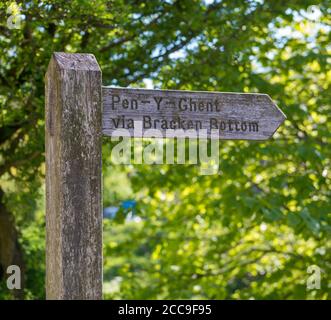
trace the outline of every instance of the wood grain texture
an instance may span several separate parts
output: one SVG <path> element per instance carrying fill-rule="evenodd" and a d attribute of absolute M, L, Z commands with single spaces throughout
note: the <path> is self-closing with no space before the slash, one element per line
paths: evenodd
<path fill-rule="evenodd" d="M 85 54 L 73 54 L 55 53 L 52 57 L 45 77 L 46 87 L 46 227 L 47 234 L 46 245 L 46 289 L 47 299 L 102 299 L 102 222 L 101 183 L 101 141 L 102 137 L 101 124 L 102 112 L 101 89 L 101 71 L 96 60 L 93 55 Z"/>
<path fill-rule="evenodd" d="M 159 129 L 165 137 L 165 129 L 183 129 L 183 136 L 196 136 L 197 131 L 200 137 L 208 137 L 220 139 L 266 140 L 271 137 L 286 117 L 267 94 L 260 94 L 180 91 L 174 90 L 155 90 L 107 87 L 103 87 L 103 134 L 107 136 L 116 135 L 116 129 L 126 129 L 128 133 L 121 136 L 143 136 L 147 129 Z M 143 128 L 141 134 L 135 130 L 139 126 Z"/>

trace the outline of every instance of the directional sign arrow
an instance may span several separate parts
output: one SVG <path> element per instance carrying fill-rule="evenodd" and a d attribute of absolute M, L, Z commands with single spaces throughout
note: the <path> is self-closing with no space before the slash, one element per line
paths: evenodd
<path fill-rule="evenodd" d="M 286 118 L 284 114 L 271 99 L 267 94 L 208 92 L 203 91 L 199 92 L 171 90 L 155 90 L 107 87 L 103 87 L 103 134 L 107 136 L 118 135 L 122 136 L 141 137 L 146 136 L 147 132 L 153 133 L 157 136 L 158 131 L 164 137 L 207 137 L 219 139 L 266 140 L 273 135 Z"/>

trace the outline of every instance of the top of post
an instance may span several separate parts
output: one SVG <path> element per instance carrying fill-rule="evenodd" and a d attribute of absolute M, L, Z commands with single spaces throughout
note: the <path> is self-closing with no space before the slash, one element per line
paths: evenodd
<path fill-rule="evenodd" d="M 92 54 L 69 53 L 68 53 L 57 52 L 52 54 L 52 59 L 61 70 L 66 70 L 89 71 L 96 71 L 101 72 L 101 70 L 97 61 L 94 55 Z"/>

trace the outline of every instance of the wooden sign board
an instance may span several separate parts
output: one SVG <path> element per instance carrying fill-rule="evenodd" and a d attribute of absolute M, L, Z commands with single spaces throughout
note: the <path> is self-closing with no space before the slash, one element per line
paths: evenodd
<path fill-rule="evenodd" d="M 126 129 L 121 132 L 121 136 L 142 137 L 148 129 L 159 129 L 163 137 L 170 136 L 175 129 L 175 137 L 207 137 L 219 139 L 265 140 L 271 137 L 286 118 L 284 114 L 271 99 L 267 94 L 260 94 L 211 92 L 202 91 L 198 92 L 171 90 L 156 90 L 103 87 L 103 134 L 107 136 L 115 135 L 117 129 Z"/>

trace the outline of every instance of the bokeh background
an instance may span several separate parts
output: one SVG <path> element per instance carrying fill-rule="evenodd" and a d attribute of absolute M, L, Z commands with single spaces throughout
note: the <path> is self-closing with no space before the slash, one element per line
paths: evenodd
<path fill-rule="evenodd" d="M 136 87 L 268 93 L 287 115 L 287 119 L 271 140 L 263 142 L 222 141 L 220 145 L 220 167 L 218 175 L 201 176 L 197 165 L 113 165 L 110 161 L 111 142 L 105 139 L 103 148 L 104 206 L 107 210 L 104 221 L 104 292 L 107 299 L 330 299 L 331 285 L 330 219 L 331 95 L 331 5 L 331 1 L 287 0 L 272 1 L 262 0 L 169 0 L 165 1 L 103 0 L 41 1 L 0 2 L 0 299 L 44 299 L 45 258 L 44 161 L 44 76 L 52 51 L 93 53 L 102 67 L 104 84 Z M 23 289 L 13 292 L 6 289 L 7 265 L 18 264 L 23 272 Z M 321 289 L 307 290 L 307 267 L 317 265 L 321 271 Z"/>

